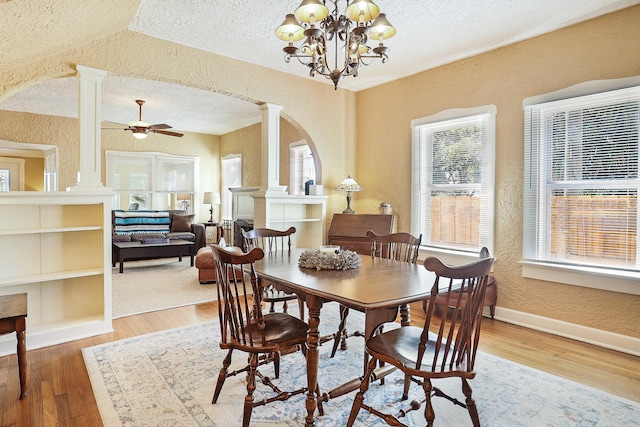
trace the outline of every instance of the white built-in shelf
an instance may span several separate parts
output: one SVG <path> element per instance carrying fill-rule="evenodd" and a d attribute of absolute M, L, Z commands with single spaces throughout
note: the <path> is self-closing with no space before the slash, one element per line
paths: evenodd
<path fill-rule="evenodd" d="M 0 257 L 3 261 L 0 270 L 0 295 L 27 293 L 28 304 L 27 329 L 27 348 L 31 349 L 60 343 L 112 331 L 111 244 L 111 210 L 113 193 L 109 192 L 43 192 L 23 191 L 0 193 Z M 0 356 L 15 352 L 15 338 L 11 340 L 0 339 Z"/>

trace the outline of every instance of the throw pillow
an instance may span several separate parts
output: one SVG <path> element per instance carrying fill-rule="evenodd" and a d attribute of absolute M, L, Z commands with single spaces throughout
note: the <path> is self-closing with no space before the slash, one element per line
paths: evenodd
<path fill-rule="evenodd" d="M 184 215 L 178 214 L 174 214 L 172 217 L 171 228 L 171 232 L 191 232 L 191 225 L 194 219 L 195 214 Z"/>

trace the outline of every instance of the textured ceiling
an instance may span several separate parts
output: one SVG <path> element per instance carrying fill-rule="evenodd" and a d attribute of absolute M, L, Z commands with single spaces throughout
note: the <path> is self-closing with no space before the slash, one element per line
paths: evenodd
<path fill-rule="evenodd" d="M 273 32 L 287 14 L 294 11 L 301 0 L 143 0 L 139 2 L 130 0 L 48 0 L 45 5 L 39 0 L 0 1 L 0 62 L 3 68 L 20 65 L 108 35 L 126 29 L 294 74 L 309 77 L 306 68 L 296 62 L 284 63 L 283 44 Z M 638 4 L 640 0 L 538 0 L 529 2 L 512 0 L 375 0 L 397 31 L 397 35 L 385 43 L 391 49 L 389 61 L 384 64 L 377 62 L 361 70 L 357 78 L 344 78 L 340 84 L 341 88 L 357 91 L 542 34 L 598 16 Z M 137 119 L 138 111 L 134 99 L 144 99 L 143 120 L 152 123 L 168 123 L 177 130 L 216 134 L 222 134 L 259 121 L 261 116 L 257 106 L 224 96 L 180 86 L 107 75 L 103 85 L 103 119 L 116 123 L 125 123 Z M 73 117 L 77 117 L 77 83 L 74 77 L 41 83 L 0 102 L 0 109 Z M 324 77 L 314 77 L 330 84 Z M 338 0 L 342 8 L 347 1 Z"/>

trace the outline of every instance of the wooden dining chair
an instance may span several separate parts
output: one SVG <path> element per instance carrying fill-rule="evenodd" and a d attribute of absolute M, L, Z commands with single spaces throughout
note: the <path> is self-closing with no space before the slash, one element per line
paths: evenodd
<path fill-rule="evenodd" d="M 489 276 L 487 287 L 483 304 L 483 306 L 490 306 L 490 317 L 494 319 L 495 313 L 495 308 L 497 297 L 497 288 L 495 279 L 493 276 Z M 445 295 L 438 295 L 436 298 L 436 305 L 441 307 L 443 311 L 448 308 L 445 299 Z M 489 251 L 486 247 L 482 247 L 479 253 L 479 259 L 491 257 Z M 423 301 L 423 310 L 427 312 L 428 298 Z M 461 303 L 462 307 L 465 305 L 466 301 L 463 296 Z"/>
<path fill-rule="evenodd" d="M 291 251 L 291 237 L 296 231 L 296 227 L 291 227 L 284 231 L 266 228 L 258 228 L 247 231 L 242 228 L 242 233 L 244 240 L 245 250 L 249 251 L 254 248 L 259 247 L 265 252 L 286 251 Z M 288 313 L 288 301 L 298 300 L 298 304 L 300 319 L 304 320 L 304 306 L 303 301 L 299 300 L 296 295 L 283 292 L 278 290 L 270 283 L 263 281 L 263 292 L 262 301 L 269 306 L 269 313 L 275 312 L 275 303 L 283 303 L 283 313 Z"/>
<path fill-rule="evenodd" d="M 276 401 L 282 401 L 307 391 L 305 387 L 290 391 L 282 391 L 267 377 L 260 373 L 257 367 L 270 363 L 283 352 L 289 353 L 300 350 L 306 357 L 308 324 L 294 316 L 281 312 L 263 314 L 261 309 L 261 293 L 253 263 L 263 258 L 265 254 L 261 248 L 255 248 L 245 254 L 238 248 L 223 248 L 217 245 L 212 245 L 218 278 L 217 282 L 218 311 L 221 335 L 220 348 L 228 350 L 219 373 L 213 397 L 212 404 L 217 402 L 226 378 L 246 372 L 247 392 L 244 402 L 242 427 L 246 427 L 250 424 L 252 409 Z M 248 353 L 248 365 L 241 369 L 229 372 L 233 350 Z M 255 401 L 253 394 L 256 387 L 256 377 L 260 378 L 262 383 L 269 386 L 274 392 L 274 396 Z M 279 378 L 278 368 L 274 377 Z M 305 373 L 290 373 L 299 376 Z M 319 410 L 322 416 L 322 407 L 318 406 Z M 319 398 L 319 388 L 315 391 Z"/>
<path fill-rule="evenodd" d="M 419 247 L 421 242 L 422 236 L 416 237 L 408 233 L 402 232 L 383 235 L 379 235 L 369 229 L 365 236 L 371 240 L 371 254 L 373 258 L 389 259 L 416 264 L 419 253 Z M 341 350 L 347 349 L 346 339 L 352 336 L 364 336 L 363 332 L 357 331 L 349 334 L 346 329 L 346 323 L 350 308 L 340 305 L 340 320 L 337 332 L 333 335 L 334 341 L 330 357 L 334 357 L 339 345 Z M 406 305 L 400 307 L 401 312 L 408 313 L 409 307 Z"/>
<path fill-rule="evenodd" d="M 481 328 L 483 302 L 489 275 L 494 259 L 489 257 L 458 267 L 447 266 L 434 256 L 424 260 L 424 267 L 437 275 L 431 290 L 424 327 L 407 326 L 377 334 L 366 342 L 366 351 L 371 356 L 359 390 L 355 397 L 347 426 L 352 426 L 360 410 L 364 409 L 373 414 L 384 419 L 389 425 L 406 426 L 399 419 L 412 410 L 418 409 L 425 403 L 424 415 L 428 426 L 434 425 L 435 413 L 431 402 L 432 397 L 444 397 L 451 402 L 467 409 L 474 426 L 480 427 L 479 418 L 469 381 L 475 377 L 474 367 Z M 379 362 L 391 364 L 403 372 L 407 378 L 423 387 L 424 399 L 415 400 L 395 415 L 382 413 L 364 402 L 364 395 L 368 391 L 372 373 Z M 431 383 L 433 379 L 456 377 L 461 378 L 464 402 L 446 394 Z M 445 316 L 436 316 L 436 295 L 446 295 L 446 303 L 460 314 L 450 319 Z M 409 391 L 405 380 L 404 400 Z M 463 307 L 461 303 L 464 294 L 467 302 Z"/>

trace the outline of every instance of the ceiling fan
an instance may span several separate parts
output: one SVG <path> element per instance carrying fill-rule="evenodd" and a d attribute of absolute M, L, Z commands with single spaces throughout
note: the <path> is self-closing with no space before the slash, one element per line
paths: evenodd
<path fill-rule="evenodd" d="M 134 101 L 139 105 L 139 120 L 129 122 L 128 127 L 124 129 L 125 131 L 129 130 L 132 131 L 134 137 L 141 139 L 145 139 L 150 132 L 155 133 L 178 137 L 182 137 L 184 134 L 165 130 L 163 130 L 173 128 L 166 124 L 154 124 L 152 125 L 143 121 L 142 120 L 142 107 L 145 102 L 144 100 L 138 100 Z"/>

